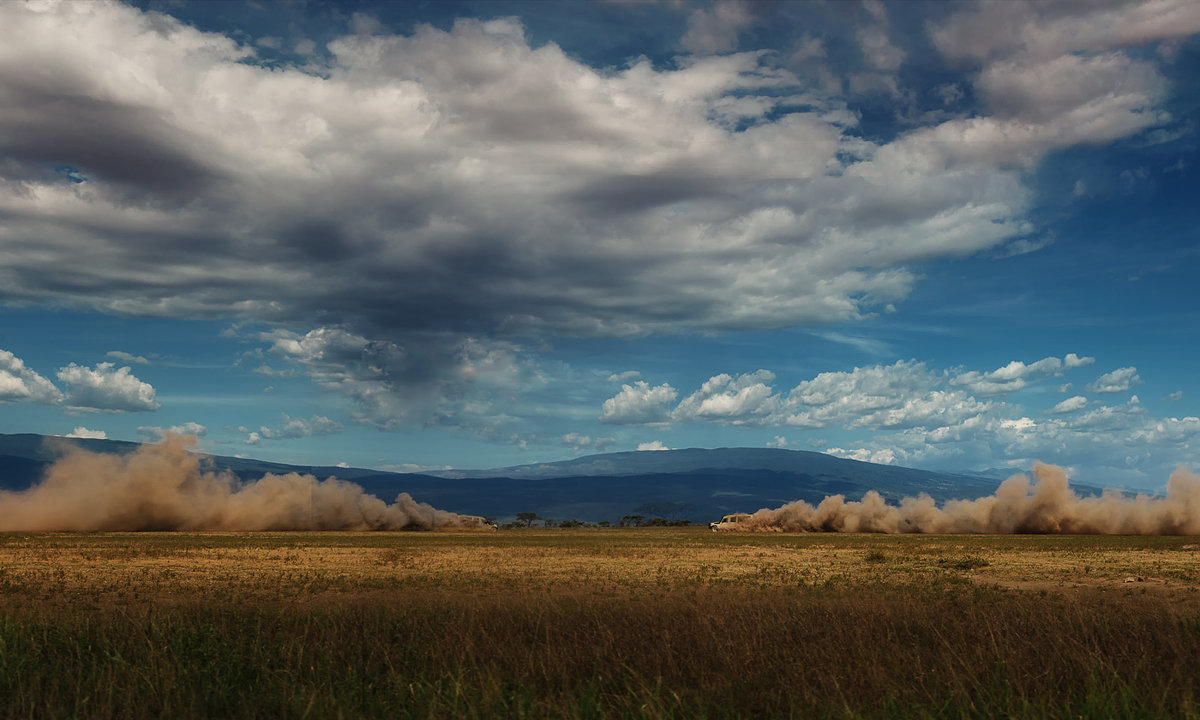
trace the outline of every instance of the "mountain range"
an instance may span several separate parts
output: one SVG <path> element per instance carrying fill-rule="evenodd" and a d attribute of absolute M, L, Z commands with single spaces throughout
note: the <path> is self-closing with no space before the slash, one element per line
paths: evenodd
<path fill-rule="evenodd" d="M 206 456 L 214 469 L 230 472 L 247 482 L 269 473 L 309 473 L 321 478 L 336 476 L 355 483 L 389 503 L 402 491 L 443 510 L 507 520 L 524 511 L 555 520 L 616 521 L 628 514 L 705 523 L 726 513 L 778 506 L 797 499 L 815 504 L 832 493 L 858 500 L 866 491 L 877 490 L 889 503 L 925 492 L 939 502 L 959 498 L 970 499 L 993 493 L 1000 481 L 993 474 L 943 473 L 850 460 L 816 452 L 758 448 L 718 448 L 608 453 L 561 461 L 482 470 L 453 470 L 419 474 L 386 472 L 364 468 L 294 465 L 225 456 Z M 138 443 L 92 439 L 76 439 L 28 434 L 0 434 L 0 490 L 22 490 L 38 482 L 46 468 L 69 446 L 95 452 L 126 454 L 142 446 Z M 1096 487 L 1077 486 L 1082 495 L 1100 492 Z"/>

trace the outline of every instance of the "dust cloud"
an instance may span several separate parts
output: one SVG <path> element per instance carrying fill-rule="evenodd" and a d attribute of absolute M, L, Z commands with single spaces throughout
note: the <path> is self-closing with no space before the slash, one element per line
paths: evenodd
<path fill-rule="evenodd" d="M 267 474 L 255 481 L 243 482 L 231 474 L 206 470 L 203 457 L 190 451 L 196 438 L 168 434 L 160 443 L 144 446 L 129 455 L 98 454 L 72 447 L 48 469 L 42 482 L 22 492 L 0 492 L 0 531 L 151 531 L 155 530 L 232 531 L 297 530 L 387 530 L 467 527 L 470 523 L 460 515 L 436 509 L 401 493 L 391 506 L 352 483 L 333 478 L 321 481 L 313 476 L 291 473 L 283 475 Z"/>
<path fill-rule="evenodd" d="M 1033 467 L 1034 481 L 1022 473 L 1005 480 L 993 495 L 971 500 L 952 500 L 939 507 L 929 495 L 903 499 L 898 506 L 887 504 L 877 491 L 868 491 L 860 501 L 846 501 L 842 495 L 828 496 L 815 507 L 801 500 L 774 509 L 762 509 L 732 530 L 761 531 L 918 533 L 1037 533 L 1185 535 L 1200 534 L 1200 477 L 1180 467 L 1170 476 L 1165 497 L 1142 495 L 1128 497 L 1112 489 L 1097 497 L 1080 497 L 1069 486 L 1066 473 L 1058 466 L 1035 463 Z"/>

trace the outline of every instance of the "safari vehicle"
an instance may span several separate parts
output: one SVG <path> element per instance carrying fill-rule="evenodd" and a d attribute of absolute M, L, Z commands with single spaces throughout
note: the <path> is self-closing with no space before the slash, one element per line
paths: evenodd
<path fill-rule="evenodd" d="M 497 530 L 497 525 L 485 517 L 472 515 L 459 515 L 459 516 L 464 527 L 491 530 Z"/>
<path fill-rule="evenodd" d="M 734 531 L 742 529 L 744 523 L 748 522 L 751 516 L 749 513 L 735 513 L 725 515 L 718 521 L 709 523 L 710 530 L 714 532 L 723 531 Z"/>

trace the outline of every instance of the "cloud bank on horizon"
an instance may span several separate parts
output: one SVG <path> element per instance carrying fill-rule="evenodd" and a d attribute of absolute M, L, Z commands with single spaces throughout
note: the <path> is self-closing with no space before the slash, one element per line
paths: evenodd
<path fill-rule="evenodd" d="M 110 343 L 101 356 L 71 358 L 9 332 L 0 353 L 0 402 L 107 418 L 113 427 L 78 431 L 158 438 L 167 429 L 205 430 L 207 443 L 284 447 L 289 440 L 385 430 L 419 447 L 434 432 L 496 446 L 582 451 L 713 443 L 714 431 L 762 429 L 760 444 L 800 443 L 863 460 L 982 467 L 1042 459 L 1148 474 L 1168 463 L 1196 461 L 1197 417 L 1155 414 L 1132 391 L 1144 382 L 1133 360 L 1096 353 L 1069 333 L 1035 346 L 997 343 L 990 358 L 924 351 L 904 330 L 906 306 L 937 282 L 929 268 L 978 258 L 994 265 L 1088 240 L 1048 231 L 1044 167 L 1109 149 L 1139 158 L 1172 147 L 1176 175 L 1135 158 L 1113 184 L 1128 189 L 1184 176 L 1195 153 L 1195 89 L 1183 81 L 1199 51 L 1200 8 L 1193 2 L 886 4 L 753 3 L 735 1 L 637 5 L 574 3 L 527 18 L 490 4 L 489 14 L 391 18 L 387 4 L 342 17 L 318 34 L 310 24 L 232 20 L 205 6 L 44 1 L 0 6 L 0 298 L 15 314 L 32 307 L 138 319 L 225 323 L 230 372 L 308 391 L 258 395 L 261 415 L 218 414 L 143 341 Z M 860 353 L 766 368 L 752 350 L 702 366 L 706 339 L 752 335 L 795 344 L 795 329 L 821 327 L 832 344 Z M 643 19 L 647 37 L 638 47 L 601 47 L 553 18 L 577 10 L 592 22 Z M 179 409 L 158 425 L 120 426 L 126 415 L 169 412 L 174 395 Z M 1048 391 L 1056 377 L 1059 393 L 1033 411 L 1012 399 Z M 677 344 L 676 372 L 649 347 L 663 338 Z M 1081 171 L 1070 194 L 1085 199 L 1103 183 Z M 608 353 L 595 357 L 558 350 L 576 343 Z"/>

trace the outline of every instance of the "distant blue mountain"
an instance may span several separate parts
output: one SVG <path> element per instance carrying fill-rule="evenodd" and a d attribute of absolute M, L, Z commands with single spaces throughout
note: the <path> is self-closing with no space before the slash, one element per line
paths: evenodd
<path fill-rule="evenodd" d="M 291 465 L 223 456 L 209 456 L 213 466 L 249 481 L 268 473 L 306 472 L 321 478 L 336 476 L 360 484 L 366 491 L 390 502 L 402 491 L 444 510 L 507 519 L 521 511 L 557 520 L 614 521 L 631 514 L 704 523 L 726 513 L 778 506 L 797 499 L 815 504 L 831 493 L 855 499 L 874 489 L 890 502 L 925 492 L 939 501 L 992 494 L 1000 480 L 969 474 L 948 474 L 844 459 L 820 453 L 777 449 L 722 448 L 610 453 L 563 461 L 485 470 L 459 470 L 425 474 L 400 474 L 361 468 Z M 127 453 L 139 448 L 138 443 L 25 435 L 0 435 L 0 489 L 19 490 L 33 485 L 66 445 L 74 445 L 94 452 Z M 1096 492 L 1094 488 L 1081 487 L 1080 492 Z"/>

